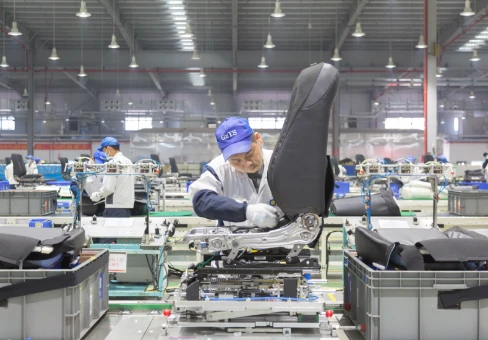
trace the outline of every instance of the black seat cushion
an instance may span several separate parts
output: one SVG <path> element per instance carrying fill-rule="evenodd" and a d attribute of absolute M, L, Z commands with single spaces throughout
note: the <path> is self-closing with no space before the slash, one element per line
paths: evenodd
<path fill-rule="evenodd" d="M 286 119 L 272 155 L 267 176 L 271 191 L 277 204 L 289 219 L 294 220 L 300 213 L 313 213 L 323 216 L 327 216 L 334 185 L 333 173 L 327 155 L 328 128 L 331 109 L 338 90 L 339 82 L 339 73 L 332 65 L 321 63 L 308 68 L 301 72 L 295 83 Z"/>

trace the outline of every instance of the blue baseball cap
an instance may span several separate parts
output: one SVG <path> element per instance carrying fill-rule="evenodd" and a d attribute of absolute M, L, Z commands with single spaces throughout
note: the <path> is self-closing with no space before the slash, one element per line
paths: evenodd
<path fill-rule="evenodd" d="M 28 155 L 26 158 L 26 159 L 35 160 L 35 159 L 32 155 Z"/>
<path fill-rule="evenodd" d="M 246 153 L 250 151 L 251 147 L 251 137 L 253 134 L 253 130 L 250 126 L 248 120 L 240 117 L 228 117 L 217 129 L 215 135 L 217 140 L 218 146 L 222 153 L 225 160 L 226 161 L 233 155 L 241 153 Z"/>
<path fill-rule="evenodd" d="M 97 151 L 97 152 L 94 153 L 93 156 L 95 163 L 96 164 L 103 164 L 105 163 L 107 159 L 106 155 L 102 152 Z"/>
<path fill-rule="evenodd" d="M 102 152 L 103 148 L 107 147 L 108 146 L 120 146 L 119 142 L 113 137 L 105 137 L 102 141 L 100 146 L 97 150 L 101 152 Z"/>
<path fill-rule="evenodd" d="M 42 159 L 39 158 L 35 158 L 35 162 L 37 163 Z"/>

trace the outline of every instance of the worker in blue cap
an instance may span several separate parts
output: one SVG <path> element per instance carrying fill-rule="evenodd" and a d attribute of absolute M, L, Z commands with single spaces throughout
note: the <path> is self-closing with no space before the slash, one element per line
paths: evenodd
<path fill-rule="evenodd" d="M 134 186 L 134 176 L 114 175 L 107 175 L 103 177 L 103 184 L 100 190 L 91 194 L 90 199 L 94 202 L 98 202 L 105 198 L 105 206 L 104 217 L 131 217 L 131 210 L 134 206 L 135 197 Z M 120 152 L 120 143 L 113 137 L 107 137 L 102 140 L 100 147 L 96 150 L 99 152 L 103 152 L 107 158 L 111 158 L 108 163 L 127 164 L 134 164 Z"/>
<path fill-rule="evenodd" d="M 37 175 L 38 173 L 38 171 L 36 163 L 34 156 L 30 155 L 25 158 L 29 160 L 27 167 L 26 175 Z"/>
<path fill-rule="evenodd" d="M 259 133 L 253 131 L 247 119 L 236 117 L 229 117 L 217 129 L 215 134 L 218 146 L 222 154 L 214 159 L 204 167 L 204 171 L 199 179 L 191 184 L 189 189 L 195 211 L 198 216 L 218 220 L 220 225 L 255 225 L 261 228 L 270 228 L 276 226 L 281 213 L 277 208 L 267 181 L 268 166 L 272 155 L 272 150 L 266 150 L 262 148 L 263 141 Z"/>

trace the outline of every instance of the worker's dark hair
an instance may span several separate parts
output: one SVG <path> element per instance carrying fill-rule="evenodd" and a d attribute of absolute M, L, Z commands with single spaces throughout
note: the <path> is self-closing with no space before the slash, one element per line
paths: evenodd
<path fill-rule="evenodd" d="M 116 145 L 111 145 L 110 147 L 117 151 L 120 151 L 120 146 Z"/>
<path fill-rule="evenodd" d="M 488 154 L 486 151 L 484 154 L 483 152 L 483 157 L 486 157 Z"/>

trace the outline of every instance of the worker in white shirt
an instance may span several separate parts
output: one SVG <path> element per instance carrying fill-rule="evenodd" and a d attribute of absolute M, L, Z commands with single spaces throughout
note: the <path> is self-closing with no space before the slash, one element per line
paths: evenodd
<path fill-rule="evenodd" d="M 14 176 L 13 161 L 11 160 L 9 164 L 6 166 L 5 171 L 5 175 L 6 179 L 9 183 L 10 189 L 16 189 L 16 185 L 19 184 L 15 179 Z"/>
<path fill-rule="evenodd" d="M 38 171 L 35 159 L 32 155 L 30 155 L 25 158 L 30 160 L 27 166 L 27 170 L 26 175 L 37 175 L 38 173 Z"/>
<path fill-rule="evenodd" d="M 131 217 L 131 210 L 134 206 L 135 197 L 134 186 L 134 177 L 129 175 L 107 175 L 103 177 L 103 184 L 99 191 L 92 193 L 90 197 L 93 202 L 98 202 L 105 198 L 105 206 L 104 217 Z M 120 152 L 120 145 L 116 139 L 112 137 L 107 137 L 102 140 L 101 146 L 97 150 L 101 152 L 104 152 L 107 157 L 112 158 L 107 163 L 128 164 L 134 164 Z"/>

